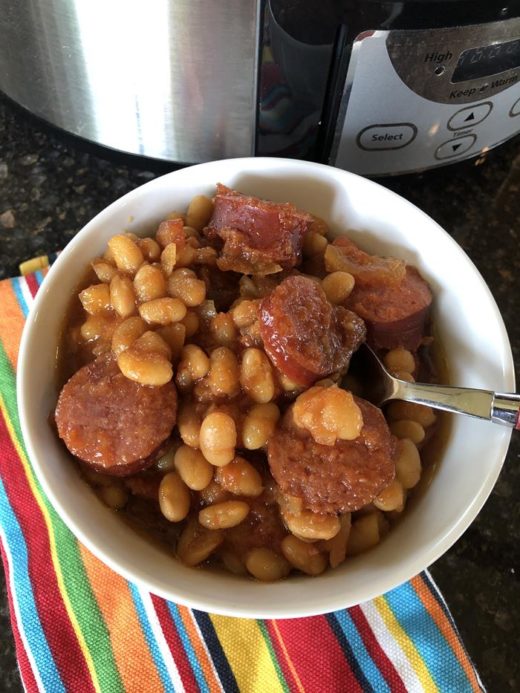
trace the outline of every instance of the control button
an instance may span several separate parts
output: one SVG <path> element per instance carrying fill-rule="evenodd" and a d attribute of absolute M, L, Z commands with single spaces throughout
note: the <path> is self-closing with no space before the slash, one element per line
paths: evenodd
<path fill-rule="evenodd" d="M 492 109 L 492 102 L 485 102 L 474 106 L 464 108 L 455 113 L 450 119 L 448 123 L 448 128 L 451 130 L 456 130 L 473 126 L 483 121 L 488 116 Z"/>
<path fill-rule="evenodd" d="M 373 125 L 365 128 L 358 133 L 357 138 L 357 143 L 359 147 L 365 150 L 393 150 L 403 148 L 412 142 L 415 138 L 417 134 L 417 129 L 413 124 L 407 123 L 396 123 L 394 124 L 387 124 Z"/>
<path fill-rule="evenodd" d="M 510 111 L 509 115 L 512 117 L 520 115 L 520 97 L 513 105 Z"/>
<path fill-rule="evenodd" d="M 472 134 L 445 142 L 438 147 L 435 153 L 435 158 L 441 160 L 454 157 L 459 156 L 467 152 L 472 147 L 476 140 L 476 135 Z"/>

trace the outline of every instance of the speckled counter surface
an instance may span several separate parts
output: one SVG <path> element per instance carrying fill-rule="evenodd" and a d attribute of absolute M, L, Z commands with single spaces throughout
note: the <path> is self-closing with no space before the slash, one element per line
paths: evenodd
<path fill-rule="evenodd" d="M 17 274 L 19 262 L 32 256 L 59 249 L 93 216 L 113 200 L 157 175 L 144 168 L 101 156 L 36 122 L 0 96 L 0 278 Z M 450 551 L 432 566 L 431 571 L 446 599 L 469 651 L 489 692 L 520 691 L 520 659 L 517 652 L 520 635 L 520 458 L 520 432 L 513 439 L 502 474 L 492 494 L 477 519 Z M 426 211 L 460 243 L 485 277 L 503 315 L 513 347 L 516 364 L 520 364 L 520 145 L 518 139 L 504 145 L 480 165 L 463 164 L 421 175 L 381 181 Z M 2 570 L 0 604 L 0 691 L 22 691 L 17 668 L 10 625 Z"/>

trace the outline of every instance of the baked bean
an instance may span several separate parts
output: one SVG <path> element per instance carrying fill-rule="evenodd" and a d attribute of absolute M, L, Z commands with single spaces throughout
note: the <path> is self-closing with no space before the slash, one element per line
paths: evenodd
<path fill-rule="evenodd" d="M 115 266 L 115 260 L 114 255 L 112 251 L 108 245 L 102 257 L 105 261 L 114 266 Z"/>
<path fill-rule="evenodd" d="M 170 220 L 181 219 L 184 225 L 185 221 L 185 214 L 182 212 L 175 210 L 173 211 L 172 211 L 167 215 L 166 219 Z"/>
<path fill-rule="evenodd" d="M 98 258 L 92 262 L 92 267 L 96 275 L 99 280 L 105 283 L 109 283 L 113 277 L 118 272 L 115 266 L 107 261 L 103 258 Z"/>
<path fill-rule="evenodd" d="M 119 322 L 115 320 L 109 315 L 98 314 L 100 315 L 89 315 L 86 320 L 81 326 L 80 330 L 81 338 L 86 342 L 90 342 L 98 340 L 111 340 L 113 333 L 118 326 Z"/>
<path fill-rule="evenodd" d="M 117 355 L 128 348 L 140 337 L 147 331 L 147 324 L 138 316 L 128 318 L 118 325 L 113 334 L 111 347 L 113 352 Z"/>
<path fill-rule="evenodd" d="M 191 338 L 198 330 L 200 325 L 200 321 L 197 313 L 192 310 L 188 310 L 185 316 L 181 322 L 185 327 L 186 333 L 186 339 Z"/>
<path fill-rule="evenodd" d="M 230 312 L 235 325 L 239 328 L 247 327 L 254 323 L 258 316 L 258 302 L 254 300 L 242 299 L 234 305 Z"/>
<path fill-rule="evenodd" d="M 174 243 L 178 244 L 178 249 L 184 245 L 185 239 L 184 233 L 180 221 L 176 223 L 170 223 L 174 220 L 178 219 L 182 220 L 183 218 L 178 212 L 176 217 L 169 217 L 164 221 L 160 223 L 155 234 L 155 239 L 161 248 L 165 248 L 169 244 Z"/>
<path fill-rule="evenodd" d="M 335 381 L 330 378 L 325 378 L 318 381 L 316 381 L 315 386 L 317 386 L 323 388 L 327 388 L 332 387 L 338 385 Z"/>
<path fill-rule="evenodd" d="M 257 286 L 254 282 L 252 278 L 244 274 L 239 281 L 239 286 L 240 296 L 249 299 L 257 299 L 261 297 L 261 293 L 259 291 Z"/>
<path fill-rule="evenodd" d="M 227 570 L 233 574 L 238 575 L 246 575 L 247 573 L 245 566 L 241 557 L 231 551 L 227 550 L 219 550 L 219 556 L 224 566 Z"/>
<path fill-rule="evenodd" d="M 177 472 L 172 471 L 168 473 L 162 478 L 159 488 L 159 503 L 162 514 L 171 522 L 180 522 L 188 515 L 191 502 L 191 496 L 188 488 Z"/>
<path fill-rule="evenodd" d="M 161 255 L 161 248 L 157 242 L 157 241 L 150 237 L 146 237 L 144 238 L 140 238 L 136 241 L 143 254 L 145 259 L 150 262 L 154 262 L 158 261 Z"/>
<path fill-rule="evenodd" d="M 263 484 L 261 475 L 252 464 L 248 462 L 244 457 L 236 456 L 231 462 L 216 470 L 215 479 L 224 489 L 235 495 L 251 497 L 258 497 L 263 491 Z"/>
<path fill-rule="evenodd" d="M 233 346 L 238 337 L 238 333 L 232 317 L 229 313 L 219 313 L 211 319 L 210 326 L 210 331 L 216 343 L 225 346 Z"/>
<path fill-rule="evenodd" d="M 268 582 L 278 580 L 288 575 L 291 569 L 291 565 L 284 557 L 265 547 L 251 549 L 247 554 L 245 564 L 248 571 L 251 575 L 259 580 Z"/>
<path fill-rule="evenodd" d="M 315 385 L 298 396 L 293 406 L 293 420 L 296 425 L 309 431 L 316 442 L 325 445 L 334 445 L 337 439 L 344 440 L 353 440 L 360 435 L 363 424 L 362 414 L 351 393 L 336 386 L 326 388 Z"/>
<path fill-rule="evenodd" d="M 180 358 L 185 339 L 186 330 L 183 324 L 178 322 L 157 328 L 157 332 L 169 346 L 171 351 L 171 359 L 175 362 Z"/>
<path fill-rule="evenodd" d="M 188 522 L 180 536 L 177 545 L 177 555 L 182 562 L 189 566 L 195 566 L 206 560 L 221 544 L 224 538 L 224 533 L 218 530 L 209 530 L 201 526 L 194 517 L 188 521 Z"/>
<path fill-rule="evenodd" d="M 324 254 L 325 251 L 328 245 L 327 239 L 322 235 L 313 231 L 309 231 L 304 235 L 302 251 L 305 257 L 311 257 Z"/>
<path fill-rule="evenodd" d="M 194 248 L 189 245 L 185 245 L 182 249 L 177 248 L 176 263 L 176 267 L 183 268 L 187 267 L 193 263 L 195 258 L 196 253 Z"/>
<path fill-rule="evenodd" d="M 181 478 L 188 488 L 197 491 L 204 489 L 212 481 L 214 468 L 204 457 L 201 452 L 186 445 L 181 445 L 174 454 L 174 465 Z"/>
<path fill-rule="evenodd" d="M 180 403 L 177 419 L 177 425 L 181 439 L 187 445 L 193 448 L 199 448 L 199 437 L 202 419 L 198 412 L 195 404 L 189 401 L 185 401 Z"/>
<path fill-rule="evenodd" d="M 285 523 L 292 534 L 305 541 L 328 540 L 335 536 L 340 530 L 340 523 L 337 516 L 320 513 L 315 513 L 308 510 L 302 510 L 299 512 L 285 512 L 282 508 L 282 515 Z"/>
<path fill-rule="evenodd" d="M 173 373 L 172 364 L 163 356 L 157 353 L 136 351 L 130 348 L 120 353 L 117 358 L 117 363 L 124 376 L 143 385 L 158 386 L 164 385 L 172 379 Z"/>
<path fill-rule="evenodd" d="M 217 482 L 213 479 L 200 493 L 200 497 L 201 503 L 205 506 L 213 505 L 219 503 L 230 500 L 231 496 L 229 492 L 225 489 Z"/>
<path fill-rule="evenodd" d="M 262 350 L 255 348 L 248 348 L 243 352 L 240 370 L 240 384 L 249 397 L 255 402 L 260 403 L 266 403 L 271 401 L 275 394 L 275 386 L 272 368 L 268 358 Z"/>
<path fill-rule="evenodd" d="M 115 263 L 118 269 L 133 275 L 138 269 L 144 261 L 143 253 L 135 241 L 127 234 L 119 234 L 109 239 L 108 246 L 111 251 Z"/>
<path fill-rule="evenodd" d="M 346 300 L 354 288 L 355 280 L 353 276 L 349 273 L 341 271 L 337 271 L 329 274 L 320 282 L 329 302 L 333 304 L 341 304 Z"/>
<path fill-rule="evenodd" d="M 107 506 L 113 509 L 118 510 L 122 509 L 126 504 L 128 499 L 128 493 L 123 487 L 116 485 L 107 485 L 100 488 L 98 492 L 100 497 Z"/>
<path fill-rule="evenodd" d="M 340 516 L 340 528 L 337 534 L 332 538 L 325 542 L 325 547 L 329 552 L 329 563 L 332 569 L 344 562 L 347 550 L 347 546 L 351 528 L 351 513 L 346 513 Z"/>
<path fill-rule="evenodd" d="M 315 545 L 303 541 L 292 535 L 288 535 L 281 541 L 281 549 L 284 556 L 294 568 L 309 575 L 315 576 L 321 574 L 327 567 L 327 557 L 317 549 Z"/>
<path fill-rule="evenodd" d="M 396 469 L 396 476 L 398 480 L 402 485 L 404 489 L 410 489 L 417 485 L 420 479 L 421 473 L 421 461 L 418 449 L 414 443 L 408 439 L 403 439 L 398 442 L 397 448 Z"/>
<path fill-rule="evenodd" d="M 200 379 L 207 375 L 210 367 L 210 360 L 202 348 L 194 344 L 188 344 L 183 347 L 181 354 L 181 359 L 178 365 L 176 377 L 176 382 L 181 390 L 186 390 L 190 388 L 196 380 Z"/>
<path fill-rule="evenodd" d="M 403 438 L 407 438 L 411 440 L 416 444 L 421 443 L 425 437 L 425 431 L 422 425 L 416 421 L 408 420 L 401 420 L 397 421 L 391 422 L 389 426 L 392 434 L 401 439 Z"/>
<path fill-rule="evenodd" d="M 259 449 L 266 445 L 269 439 L 275 430 L 276 424 L 280 416 L 280 412 L 276 404 L 272 403 L 265 403 L 255 405 L 249 409 L 243 422 L 241 434 L 244 447 L 249 450 L 254 450 Z"/>
<path fill-rule="evenodd" d="M 110 295 L 110 291 L 107 284 L 96 284 L 90 286 L 79 293 L 79 298 L 85 311 L 92 315 L 97 315 L 111 309 Z"/>
<path fill-rule="evenodd" d="M 180 299 L 168 297 L 159 298 L 143 303 L 139 307 L 139 313 L 144 320 L 150 324 L 166 325 L 173 322 L 177 322 L 183 319 L 186 314 L 186 307 Z"/>
<path fill-rule="evenodd" d="M 190 226 L 186 225 L 184 225 L 183 229 L 185 235 L 187 239 L 192 238 L 194 238 L 199 241 L 201 240 L 201 237 L 198 231 L 194 228 Z"/>
<path fill-rule="evenodd" d="M 196 195 L 191 201 L 188 207 L 186 218 L 186 224 L 200 232 L 208 223 L 213 212 L 213 201 L 208 197 L 204 195 Z"/>
<path fill-rule="evenodd" d="M 198 517 L 199 523 L 208 529 L 214 530 L 231 528 L 241 523 L 249 513 L 250 507 L 246 502 L 238 500 L 230 500 L 208 506 L 199 511 Z"/>
<path fill-rule="evenodd" d="M 167 472 L 174 471 L 175 467 L 174 461 L 176 452 L 175 446 L 171 446 L 165 454 L 160 457 L 155 464 L 157 469 L 162 472 Z"/>
<path fill-rule="evenodd" d="M 285 375 L 280 372 L 277 374 L 280 385 L 285 392 L 294 392 L 300 389 L 302 389 L 300 385 L 289 378 Z"/>
<path fill-rule="evenodd" d="M 383 358 L 383 362 L 389 371 L 402 371 L 410 373 L 410 374 L 414 372 L 416 366 L 414 357 L 412 353 L 402 347 L 398 347 L 387 352 Z"/>
<path fill-rule="evenodd" d="M 112 279 L 110 283 L 110 302 L 115 311 L 123 318 L 127 318 L 136 312 L 136 299 L 132 281 L 129 277 L 116 274 Z"/>
<path fill-rule="evenodd" d="M 108 486 L 112 486 L 114 482 L 113 476 L 109 476 L 98 472 L 85 466 L 82 470 L 82 474 L 87 481 L 91 484 L 96 487 Z"/>
<path fill-rule="evenodd" d="M 389 404 L 386 411 L 386 416 L 389 421 L 407 420 L 416 421 L 425 428 L 431 426 L 436 420 L 436 416 L 433 409 L 427 406 L 414 403 L 396 400 Z"/>
<path fill-rule="evenodd" d="M 228 463 L 234 458 L 237 435 L 235 422 L 227 413 L 216 411 L 207 415 L 203 420 L 201 425 L 199 438 L 200 448 L 205 458 L 212 464 L 216 466 L 222 466 Z"/>
<path fill-rule="evenodd" d="M 408 372 L 404 371 L 390 371 L 391 375 L 401 380 L 412 383 L 416 381 L 415 380 L 412 374 Z"/>
<path fill-rule="evenodd" d="M 322 235 L 327 235 L 329 231 L 329 227 L 327 223 L 321 218 L 314 215 L 310 215 L 314 218 L 310 226 L 309 230 L 315 233 Z"/>
<path fill-rule="evenodd" d="M 216 266 L 216 262 L 218 254 L 216 250 L 211 247 L 206 246 L 196 249 L 193 262 L 197 265 Z"/>
<path fill-rule="evenodd" d="M 368 513 L 358 518 L 352 525 L 347 546 L 347 555 L 356 555 L 366 551 L 378 544 L 381 538 L 379 511 Z"/>
<path fill-rule="evenodd" d="M 142 303 L 161 298 L 166 296 L 167 292 L 167 286 L 165 278 L 159 266 L 143 264 L 138 270 L 134 278 L 134 289 L 138 300 Z"/>
<path fill-rule="evenodd" d="M 131 348 L 138 352 L 152 352 L 162 356 L 166 359 L 170 360 L 172 355 L 170 347 L 167 343 L 157 332 L 151 331 L 146 331 L 134 342 Z"/>
<path fill-rule="evenodd" d="M 196 236 L 192 235 L 186 238 L 186 244 L 190 246 L 195 250 L 201 249 L 200 248 L 201 244 L 199 239 Z M 186 228 L 192 228 L 190 227 L 183 227 Z M 195 255 L 194 257 L 194 263 L 195 261 Z"/>
<path fill-rule="evenodd" d="M 208 377 L 208 383 L 212 393 L 215 397 L 219 397 L 223 396 L 230 397 L 237 395 L 240 389 L 239 368 L 237 358 L 234 352 L 227 347 L 223 346 L 213 350 L 210 355 L 210 367 Z"/>
<path fill-rule="evenodd" d="M 175 267 L 177 259 L 177 247 L 175 242 L 168 244 L 163 250 L 161 254 L 161 264 L 166 275 L 169 277 L 172 273 Z"/>
<path fill-rule="evenodd" d="M 205 282 L 197 278 L 196 274 L 191 269 L 181 268 L 173 271 L 168 280 L 168 293 L 173 297 L 181 299 L 186 306 L 191 307 L 199 306 L 206 299 L 206 286 Z"/>
<path fill-rule="evenodd" d="M 373 503 L 377 509 L 387 512 L 392 511 L 402 511 L 404 507 L 405 496 L 403 487 L 399 480 L 395 479 L 387 487 L 382 490 L 374 500 Z"/>

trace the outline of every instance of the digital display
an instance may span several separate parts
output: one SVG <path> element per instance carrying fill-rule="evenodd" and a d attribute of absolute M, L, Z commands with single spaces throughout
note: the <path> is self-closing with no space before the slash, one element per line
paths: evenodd
<path fill-rule="evenodd" d="M 516 40 L 477 48 L 468 49 L 461 54 L 451 80 L 453 83 L 490 76 L 513 68 L 520 67 L 520 39 Z"/>

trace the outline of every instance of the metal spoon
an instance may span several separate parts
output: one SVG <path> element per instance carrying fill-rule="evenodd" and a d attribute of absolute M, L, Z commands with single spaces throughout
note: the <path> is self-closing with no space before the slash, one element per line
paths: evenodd
<path fill-rule="evenodd" d="M 433 408 L 488 420 L 515 428 L 520 430 L 520 394 L 508 393 L 497 393 L 486 390 L 418 383 L 412 383 L 393 377 L 386 369 L 376 354 L 367 344 L 363 344 L 353 356 L 349 370 L 349 375 L 353 375 L 360 388 L 359 395 L 379 407 L 389 400 L 403 400 L 429 406 Z"/>

